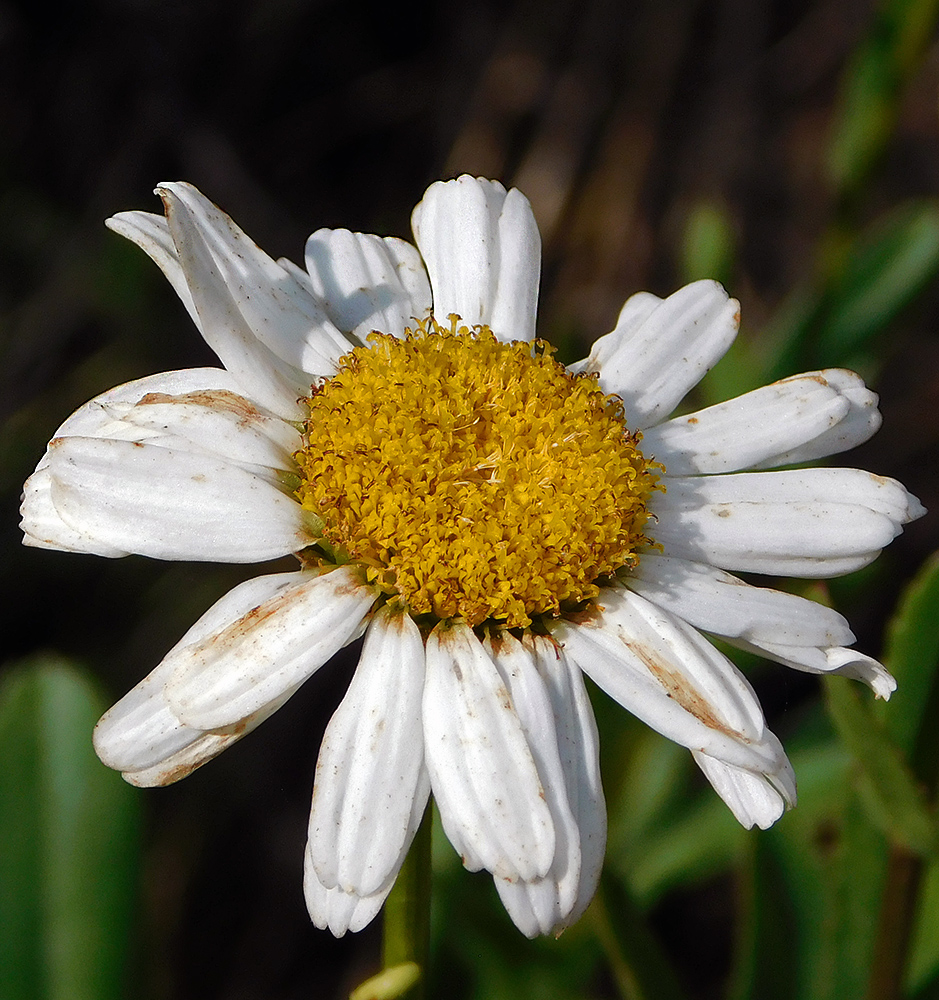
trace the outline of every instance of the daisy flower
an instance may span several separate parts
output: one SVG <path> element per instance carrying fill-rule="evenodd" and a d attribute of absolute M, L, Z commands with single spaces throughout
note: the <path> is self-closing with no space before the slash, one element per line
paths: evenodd
<path fill-rule="evenodd" d="M 138 786 L 165 785 L 188 774 L 264 721 L 339 649 L 364 635 L 360 661 L 319 751 L 305 859 L 304 892 L 314 922 L 338 935 L 366 926 L 386 899 L 433 792 L 447 836 L 470 870 L 488 869 L 513 922 L 528 936 L 560 930 L 578 918 L 596 891 L 607 827 L 595 724 L 582 674 L 650 726 L 685 747 L 742 825 L 768 827 L 797 799 L 793 771 L 747 680 L 706 635 L 805 671 L 853 676 L 886 699 L 896 685 L 881 663 L 848 647 L 855 640 L 843 616 L 814 602 L 742 581 L 733 572 L 826 578 L 866 566 L 922 508 L 898 482 L 842 467 L 775 470 L 838 453 L 867 439 L 880 425 L 875 396 L 850 371 L 825 370 L 794 377 L 689 415 L 668 416 L 732 343 L 740 307 L 715 281 L 698 281 L 667 297 L 635 294 L 585 360 L 566 368 L 535 335 L 541 240 L 527 199 L 495 182 L 466 177 L 433 184 L 413 212 L 414 241 L 319 229 L 306 243 L 305 268 L 270 258 L 195 188 L 182 182 L 159 186 L 166 214 L 120 213 L 107 225 L 139 245 L 162 269 L 223 366 L 157 374 L 109 390 L 65 421 L 25 487 L 22 524 L 27 545 L 113 557 L 136 553 L 163 559 L 253 563 L 296 554 L 299 568 L 249 579 L 211 606 L 155 669 L 100 720 L 94 738 L 100 758 Z"/>

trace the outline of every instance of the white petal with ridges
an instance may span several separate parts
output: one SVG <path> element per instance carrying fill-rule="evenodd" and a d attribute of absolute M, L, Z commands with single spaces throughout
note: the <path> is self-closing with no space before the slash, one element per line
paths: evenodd
<path fill-rule="evenodd" d="M 551 866 L 555 851 L 554 825 L 532 754 L 515 708 L 496 666 L 468 626 L 460 622 L 439 625 L 426 640 L 427 667 L 423 705 L 425 759 L 446 835 L 470 867 L 485 867 L 498 878 L 531 880 L 544 876 Z"/>
<path fill-rule="evenodd" d="M 757 826 L 762 829 L 768 829 L 781 817 L 787 807 L 793 807 L 796 803 L 795 785 L 791 767 L 782 774 L 776 774 L 772 781 L 767 775 L 731 765 L 699 752 L 693 752 L 693 757 L 714 788 L 732 811 L 736 819 L 747 829 Z"/>
<path fill-rule="evenodd" d="M 900 525 L 921 515 L 923 507 L 896 481 L 852 469 L 809 469 L 683 478 L 666 477 L 666 492 L 653 494 L 649 506 L 658 519 L 654 537 L 667 554 L 711 564 L 727 569 L 781 575 L 824 577 L 839 575 L 868 564 L 900 532 Z"/>
<path fill-rule="evenodd" d="M 315 577 L 305 576 L 298 584 L 268 600 L 218 634 L 180 650 L 172 658 L 174 670 L 165 687 L 168 704 L 182 723 L 197 729 L 214 729 L 234 724 L 308 678 L 339 649 L 361 633 L 361 625 L 376 597 L 374 590 L 360 581 L 359 571 L 352 567 L 343 567 Z"/>
<path fill-rule="evenodd" d="M 567 780 L 561 763 L 554 711 L 546 686 L 535 664 L 532 650 L 506 632 L 497 640 L 488 639 L 483 643 L 505 683 L 517 712 L 537 769 L 554 824 L 556 842 L 554 860 L 546 877 L 539 880 L 509 882 L 496 877 L 495 884 L 507 910 L 521 930 L 529 936 L 550 932 L 570 911 L 576 902 L 581 866 L 579 830 L 568 800 Z"/>
<path fill-rule="evenodd" d="M 602 588 L 597 603 L 602 610 L 590 613 L 579 623 L 562 620 L 551 630 L 568 655 L 611 697 L 663 735 L 689 748 L 701 750 L 727 762 L 757 770 L 775 770 L 784 758 L 779 742 L 765 726 L 759 703 L 750 685 L 730 661 L 689 625 L 627 589 Z"/>
<path fill-rule="evenodd" d="M 770 589 L 752 586 L 725 572 L 701 563 L 649 553 L 642 556 L 639 566 L 623 581 L 630 589 L 701 630 L 720 636 L 793 645 L 835 645 L 853 642 L 854 637 L 845 618 L 832 609 L 798 596 Z"/>
<path fill-rule="evenodd" d="M 431 307 L 430 286 L 416 249 L 400 240 L 341 230 L 321 229 L 310 236 L 306 244 L 305 259 L 314 292 L 323 303 L 330 319 L 338 329 L 365 343 L 370 332 L 376 331 L 400 337 L 406 327 L 414 325 L 413 319 L 426 317 Z"/>
<path fill-rule="evenodd" d="M 274 469 L 295 471 L 296 464 L 292 456 L 301 443 L 300 434 L 294 425 L 263 411 L 240 395 L 224 390 L 201 390 L 196 392 L 178 395 L 151 393 L 135 404 L 125 403 L 108 404 L 109 413 L 117 419 L 161 435 L 154 443 L 164 443 L 163 439 L 177 439 L 188 442 L 204 453 L 218 456 L 241 466 L 258 466 Z"/>
<path fill-rule="evenodd" d="M 304 895 L 313 925 L 322 930 L 328 930 L 339 939 L 348 931 L 355 933 L 363 929 L 376 917 L 391 889 L 391 885 L 372 896 L 361 897 L 338 888 L 327 889 L 318 880 L 309 851 L 304 855 Z"/>
<path fill-rule="evenodd" d="M 84 531 L 116 548 L 156 558 L 229 562 L 260 562 L 300 550 L 311 541 L 301 506 L 269 482 L 235 466 L 206 455 L 137 442 L 80 437 L 69 437 L 52 441 L 49 463 L 52 502 L 65 524 Z"/>
<path fill-rule="evenodd" d="M 801 671 L 818 674 L 836 674 L 864 682 L 872 689 L 877 697 L 887 700 L 896 689 L 897 682 L 881 663 L 873 658 L 856 650 L 838 646 L 800 646 L 748 641 L 742 639 L 728 638 L 730 644 L 768 658 Z"/>
<path fill-rule="evenodd" d="M 171 183 L 158 186 L 157 192 L 163 198 L 170 229 L 201 323 L 203 336 L 250 397 L 284 418 L 293 419 L 303 414 L 297 400 L 308 393 L 311 383 L 319 376 L 332 374 L 340 357 L 349 350 L 349 344 L 332 325 L 306 286 L 259 249 L 230 219 L 189 184 Z"/>
<path fill-rule="evenodd" d="M 160 269 L 178 295 L 197 328 L 202 333 L 202 324 L 195 306 L 186 276 L 179 261 L 177 250 L 166 219 L 161 216 L 140 211 L 121 212 L 105 221 L 109 229 L 133 242 L 147 253 Z"/>
<path fill-rule="evenodd" d="M 432 184 L 412 214 L 412 227 L 430 279 L 435 317 L 444 326 L 450 313 L 458 313 L 468 325 L 487 324 L 500 340 L 530 340 L 534 337 L 540 269 L 540 237 L 528 200 L 516 189 L 507 193 L 500 183 L 463 175 L 456 180 Z"/>
<path fill-rule="evenodd" d="M 207 732 L 182 725 L 172 712 L 163 692 L 174 667 L 174 657 L 182 650 L 217 634 L 277 594 L 297 584 L 304 576 L 300 573 L 285 573 L 258 577 L 240 584 L 217 601 L 188 631 L 158 666 L 120 700 L 99 720 L 94 733 L 95 750 L 106 765 L 123 772 L 131 783 L 141 785 L 162 785 L 181 778 L 253 729 L 285 701 L 287 697 L 279 697 L 229 731 Z"/>
<path fill-rule="evenodd" d="M 419 630 L 407 613 L 391 611 L 387 606 L 375 614 L 367 632 L 361 658 L 349 688 L 324 735 L 317 763 L 307 847 L 321 885 L 367 897 L 388 886 L 398 871 L 420 821 L 429 792 L 429 782 L 423 763 L 421 709 L 424 675 L 424 646 Z"/>
<path fill-rule="evenodd" d="M 571 366 L 570 370 L 576 374 L 585 370 L 595 373 L 599 373 L 603 365 L 619 351 L 621 345 L 629 342 L 639 328 L 663 300 L 650 292 L 637 292 L 624 302 L 613 330 L 595 341 L 587 358 Z"/>
<path fill-rule="evenodd" d="M 662 301 L 638 325 L 632 322 L 651 302 L 647 299 L 641 300 L 636 310 L 627 314 L 627 331 L 617 337 L 616 347 L 597 368 L 588 358 L 587 371 L 598 371 L 600 384 L 605 392 L 618 394 L 623 400 L 628 426 L 645 430 L 664 419 L 687 393 L 726 352 L 735 337 L 739 321 L 739 303 L 729 298 L 718 282 L 703 280 L 686 286 Z"/>
<path fill-rule="evenodd" d="M 669 474 L 679 476 L 731 472 L 743 469 L 781 465 L 811 457 L 819 457 L 854 446 L 874 432 L 877 422 L 876 397 L 865 389 L 862 381 L 851 373 L 832 370 L 793 377 L 759 389 L 729 401 L 665 422 L 643 433 L 642 452 L 664 463 Z M 858 394 L 869 396 L 866 406 L 857 402 Z"/>

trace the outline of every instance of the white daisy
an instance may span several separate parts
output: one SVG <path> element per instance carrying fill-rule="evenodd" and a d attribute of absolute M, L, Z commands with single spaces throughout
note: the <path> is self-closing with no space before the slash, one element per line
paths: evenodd
<path fill-rule="evenodd" d="M 743 825 L 769 827 L 796 798 L 792 769 L 749 684 L 704 632 L 802 670 L 856 677 L 887 698 L 896 684 L 880 663 L 847 647 L 855 640 L 841 615 L 806 599 L 745 583 L 727 571 L 826 578 L 865 566 L 923 509 L 897 482 L 850 469 L 763 470 L 827 456 L 867 440 L 880 423 L 875 397 L 852 372 L 831 370 L 794 377 L 685 417 L 667 416 L 728 348 L 738 327 L 738 306 L 714 281 L 695 282 L 667 298 L 635 294 L 586 360 L 566 370 L 534 336 L 541 244 L 529 203 L 518 191 L 467 177 L 431 186 L 412 215 L 416 247 L 397 239 L 320 229 L 306 243 L 306 270 L 268 257 L 194 188 L 181 182 L 159 186 L 167 216 L 122 212 L 108 225 L 143 248 L 163 270 L 224 367 L 162 373 L 114 389 L 84 405 L 63 424 L 25 488 L 23 527 L 26 544 L 113 557 L 134 553 L 167 559 L 258 562 L 296 553 L 300 569 L 251 579 L 214 604 L 149 675 L 103 717 L 94 736 L 100 758 L 138 786 L 167 784 L 191 772 L 266 719 L 339 649 L 365 633 L 360 663 L 324 738 L 318 762 L 305 860 L 305 893 L 313 921 L 337 934 L 362 928 L 381 909 L 433 791 L 447 835 L 469 869 L 488 869 L 513 920 L 526 935 L 556 931 L 578 918 L 595 892 L 606 840 L 596 729 L 581 672 L 655 729 L 686 747 Z"/>

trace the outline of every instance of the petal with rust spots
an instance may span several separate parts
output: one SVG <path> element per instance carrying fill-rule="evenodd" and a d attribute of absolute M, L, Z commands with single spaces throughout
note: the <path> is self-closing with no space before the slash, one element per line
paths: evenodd
<path fill-rule="evenodd" d="M 853 446 L 871 435 L 879 422 L 873 393 L 869 393 L 856 375 L 853 383 L 841 377 L 852 373 L 833 371 L 830 383 L 823 372 L 815 372 L 774 383 L 731 400 L 672 420 L 643 432 L 642 451 L 663 462 L 670 475 L 712 474 L 792 463 L 796 454 L 818 457 Z M 858 392 L 867 397 L 867 405 L 858 402 Z"/>
<path fill-rule="evenodd" d="M 171 658 L 173 670 L 164 693 L 172 710 L 184 725 L 205 730 L 221 728 L 238 722 L 309 677 L 346 643 L 360 633 L 361 625 L 376 597 L 375 590 L 361 582 L 359 572 L 354 567 L 344 567 L 301 582 L 266 601 L 217 634 L 179 651 Z"/>
<path fill-rule="evenodd" d="M 500 183 L 464 175 L 453 181 L 432 183 L 412 214 L 412 226 L 418 247 L 425 262 L 430 279 L 435 317 L 445 326 L 448 315 L 456 312 L 468 325 L 487 324 L 501 341 L 534 339 L 541 256 L 540 235 L 528 200 L 515 188 L 507 193 Z"/>
<path fill-rule="evenodd" d="M 795 779 L 789 762 L 785 759 L 785 766 L 772 774 L 754 771 L 730 765 L 700 752 L 693 751 L 693 757 L 707 778 L 741 824 L 748 830 L 755 825 L 763 829 L 769 828 L 781 817 L 786 808 L 794 807 L 796 803 Z"/>
<path fill-rule="evenodd" d="M 126 403 L 107 404 L 109 411 L 115 418 L 159 435 L 151 441 L 167 447 L 178 440 L 186 441 L 204 453 L 218 456 L 242 467 L 257 466 L 280 470 L 295 470 L 296 464 L 292 456 L 300 444 L 300 434 L 294 425 L 260 409 L 242 396 L 226 390 L 201 390 L 184 394 L 149 393 L 134 404 Z"/>
<path fill-rule="evenodd" d="M 648 507 L 657 519 L 655 538 L 666 554 L 715 565 L 724 569 L 816 578 L 837 576 L 868 565 L 899 532 L 902 524 L 922 515 L 923 507 L 898 482 L 857 470 L 825 468 L 682 478 L 667 476 L 665 493 L 655 493 Z"/>
<path fill-rule="evenodd" d="M 570 657 L 611 697 L 663 735 L 689 748 L 701 750 L 727 762 L 757 770 L 774 770 L 783 753 L 777 739 L 766 729 L 759 703 L 750 685 L 730 661 L 687 624 L 634 593 L 618 588 L 602 588 L 596 603 L 603 609 L 581 623 L 561 621 L 551 631 Z"/>
<path fill-rule="evenodd" d="M 363 343 L 373 330 L 401 337 L 407 326 L 413 326 L 413 317 L 422 318 L 431 310 L 430 286 L 417 250 L 401 240 L 339 230 L 321 229 L 310 236 L 306 245 L 305 258 L 315 294 L 322 300 L 332 322 L 343 332 L 350 333 Z"/>
<path fill-rule="evenodd" d="M 341 937 L 348 931 L 359 932 L 375 918 L 388 895 L 391 885 L 374 895 L 364 897 L 345 892 L 339 888 L 326 889 L 319 881 L 308 850 L 304 857 L 304 878 L 303 885 L 306 904 L 314 925 L 321 930 L 329 929 L 334 936 Z"/>
<path fill-rule="evenodd" d="M 366 897 L 388 886 L 397 874 L 420 822 L 429 794 L 429 780 L 423 761 L 421 706 L 424 677 L 424 644 L 417 626 L 407 614 L 385 607 L 375 614 L 368 629 L 360 661 L 348 690 L 325 732 L 317 762 L 307 848 L 321 885 Z"/>
<path fill-rule="evenodd" d="M 545 683 L 536 667 L 532 649 L 506 632 L 497 639 L 488 638 L 483 644 L 500 674 L 515 707 L 541 780 L 554 826 L 556 840 L 554 858 L 545 879 L 510 882 L 496 877 L 495 884 L 507 910 L 521 930 L 529 936 L 550 932 L 573 908 L 577 899 L 581 867 L 580 838 L 576 820 L 568 799 L 568 785 L 561 761 L 554 709 Z"/>
<path fill-rule="evenodd" d="M 586 370 L 598 372 L 600 384 L 605 392 L 620 395 L 630 428 L 647 430 L 665 418 L 687 393 L 726 352 L 735 337 L 739 321 L 739 303 L 730 298 L 717 282 L 704 280 L 689 284 L 656 305 L 638 325 L 633 320 L 652 304 L 649 298 L 641 299 L 636 308 L 627 312 L 622 333 L 615 330 L 616 340 L 615 350 L 605 350 L 602 364 L 588 358 Z"/>
<path fill-rule="evenodd" d="M 484 867 L 499 878 L 532 880 L 546 875 L 556 854 L 554 824 L 532 753 L 511 697 L 493 661 L 469 627 L 460 623 L 438 625 L 426 640 L 427 665 L 423 701 L 425 756 L 434 794 L 448 838 L 469 866 Z"/>
<path fill-rule="evenodd" d="M 296 572 L 258 577 L 240 584 L 215 603 L 189 630 L 157 667 L 110 709 L 97 724 L 94 735 L 95 750 L 106 765 L 123 772 L 131 783 L 141 785 L 163 785 L 178 780 L 257 726 L 283 703 L 296 688 L 289 691 L 225 731 L 207 732 L 182 725 L 172 711 L 165 697 L 165 686 L 174 669 L 175 657 L 180 651 L 195 645 L 222 631 L 268 600 L 295 586 L 312 574 Z"/>
<path fill-rule="evenodd" d="M 640 563 L 623 581 L 628 588 L 701 630 L 724 638 L 737 637 L 754 642 L 823 646 L 854 642 L 854 638 L 847 621 L 833 609 L 788 593 L 752 586 L 725 572 L 707 565 L 673 557 L 644 554 Z"/>
<path fill-rule="evenodd" d="M 236 466 L 202 454 L 140 442 L 77 437 L 53 440 L 48 468 L 51 479 L 50 496 L 56 511 L 66 524 L 119 549 L 156 558 L 248 563 L 273 559 L 302 549 L 312 541 L 302 507 L 270 482 Z"/>

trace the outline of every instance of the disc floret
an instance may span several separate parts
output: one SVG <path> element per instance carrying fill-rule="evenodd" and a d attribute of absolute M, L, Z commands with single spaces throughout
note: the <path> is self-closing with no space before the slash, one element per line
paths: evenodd
<path fill-rule="evenodd" d="M 542 341 L 500 342 L 486 326 L 468 327 L 455 314 L 444 328 L 431 316 L 398 338 L 377 332 L 343 358 L 337 374 L 312 390 L 302 449 L 296 454 L 303 481 L 296 493 L 303 506 L 322 518 L 325 544 L 365 567 L 369 580 L 401 599 L 413 615 L 464 619 L 474 627 L 489 619 L 506 628 L 529 626 L 534 616 L 552 616 L 598 596 L 597 580 L 638 562 L 640 548 L 649 545 L 647 502 L 662 469 L 641 455 L 638 434 L 627 432 L 620 398 L 604 394 L 594 376 L 575 376 L 553 358 L 554 348 Z"/>

